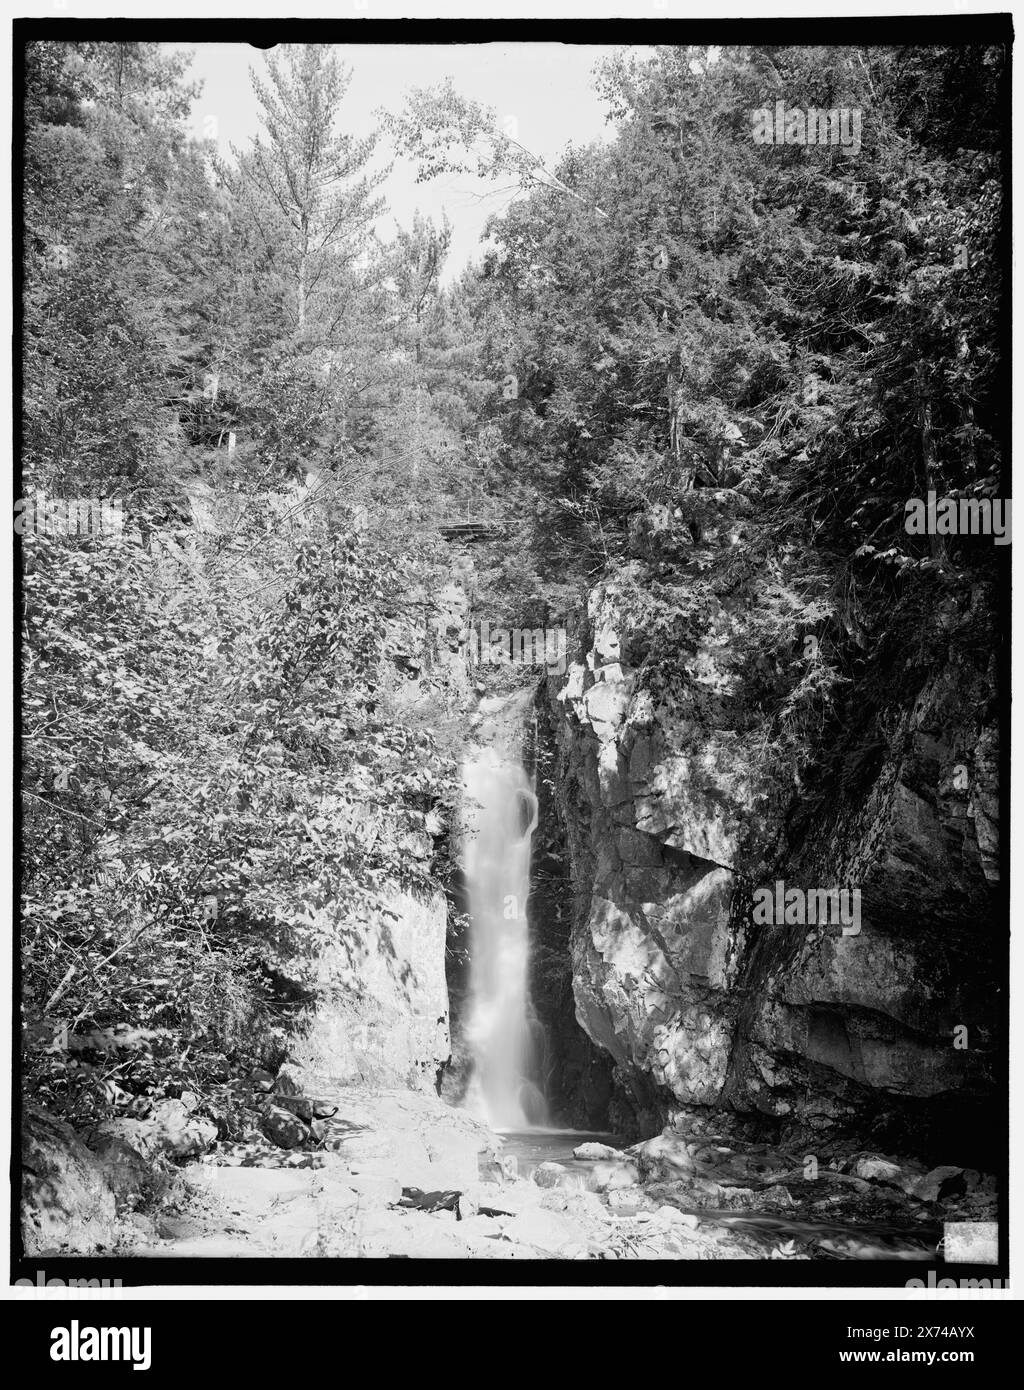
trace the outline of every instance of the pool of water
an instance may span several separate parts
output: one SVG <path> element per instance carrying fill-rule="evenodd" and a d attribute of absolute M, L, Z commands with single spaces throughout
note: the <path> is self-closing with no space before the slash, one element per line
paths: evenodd
<path fill-rule="evenodd" d="M 942 1233 L 939 1227 L 903 1227 L 880 1222 L 859 1224 L 801 1219 L 772 1211 L 711 1210 L 680 1205 L 680 1209 L 696 1216 L 703 1224 L 725 1226 L 744 1231 L 764 1241 L 766 1253 L 781 1242 L 796 1240 L 812 1244 L 819 1258 L 836 1259 L 938 1261 L 935 1247 Z M 501 1158 L 515 1159 L 515 1176 L 529 1180 L 537 1166 L 548 1161 L 562 1164 L 568 1171 L 563 1186 L 585 1190 L 595 1162 L 575 1159 L 574 1150 L 584 1143 L 597 1142 L 621 1149 L 628 1145 L 621 1137 L 610 1133 L 537 1128 L 533 1129 L 498 1131 L 503 1140 Z"/>
<path fill-rule="evenodd" d="M 596 1142 L 622 1149 L 627 1142 L 613 1134 L 576 1130 L 535 1128 L 527 1130 L 497 1130 L 503 1141 L 501 1155 L 503 1159 L 510 1156 L 515 1160 L 517 1176 L 529 1179 L 536 1168 L 544 1162 L 558 1162 L 584 1179 L 593 1167 L 593 1162 L 574 1160 L 573 1151 L 582 1144 Z"/>

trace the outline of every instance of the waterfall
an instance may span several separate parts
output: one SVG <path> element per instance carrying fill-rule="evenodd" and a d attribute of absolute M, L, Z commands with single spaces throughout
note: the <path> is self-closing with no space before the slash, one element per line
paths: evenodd
<path fill-rule="evenodd" d="M 463 867 L 470 920 L 469 1006 L 466 1033 L 473 1064 L 466 1106 L 493 1128 L 519 1129 L 547 1123 L 546 1103 L 537 1082 L 542 1048 L 542 1029 L 531 1007 L 529 991 L 529 926 L 526 912 L 530 885 L 531 838 L 537 823 L 537 797 L 522 760 L 521 737 L 529 691 L 507 701 L 485 700 L 480 704 L 484 719 L 463 767 L 467 812 L 463 849 Z"/>

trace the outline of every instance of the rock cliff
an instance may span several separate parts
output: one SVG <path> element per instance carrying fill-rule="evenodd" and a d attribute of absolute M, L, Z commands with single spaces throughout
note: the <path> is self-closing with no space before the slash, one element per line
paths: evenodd
<path fill-rule="evenodd" d="M 838 718 L 812 738 L 805 729 L 764 756 L 773 726 L 750 692 L 757 666 L 733 639 L 741 618 L 749 634 L 774 598 L 772 575 L 694 603 L 686 581 L 661 599 L 676 603 L 675 660 L 659 660 L 648 593 L 659 586 L 641 559 L 590 592 L 566 676 L 546 685 L 557 747 L 554 782 L 577 894 L 569 937 L 576 1016 L 592 1040 L 611 1056 L 641 1130 L 699 1105 L 764 1117 L 794 1134 L 866 1125 L 895 1142 L 909 1133 L 926 1147 L 931 1122 L 956 1116 L 973 1122 L 993 1079 L 992 993 L 999 950 L 995 675 L 980 593 L 935 619 L 927 655 L 886 652 L 886 692 L 874 698 L 869 664 L 855 672 Z M 859 931 L 801 920 L 756 926 L 750 909 L 753 889 L 778 883 L 803 889 L 856 888 L 860 894 Z"/>

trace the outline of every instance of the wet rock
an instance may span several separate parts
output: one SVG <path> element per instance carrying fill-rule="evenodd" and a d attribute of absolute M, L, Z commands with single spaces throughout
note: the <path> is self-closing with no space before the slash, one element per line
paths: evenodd
<path fill-rule="evenodd" d="M 628 1161 L 626 1155 L 620 1150 L 606 1144 L 595 1142 L 587 1142 L 574 1149 L 573 1155 L 577 1160 L 592 1161 L 597 1160 Z"/>
<path fill-rule="evenodd" d="M 591 1239 L 602 1239 L 615 1220 L 608 1208 L 596 1194 L 584 1191 L 557 1189 L 546 1192 L 540 1204 L 542 1209 L 562 1213 L 585 1229 Z"/>
<path fill-rule="evenodd" d="M 699 1218 L 691 1213 L 686 1213 L 671 1205 L 661 1205 L 654 1213 L 655 1219 L 667 1225 L 674 1225 L 693 1230 L 697 1229 L 700 1223 Z"/>
<path fill-rule="evenodd" d="M 642 1179 L 663 1180 L 693 1174 L 697 1167 L 694 1155 L 696 1146 L 677 1136 L 670 1134 L 662 1134 L 633 1147 L 628 1151 L 636 1160 Z"/>
<path fill-rule="evenodd" d="M 633 1213 L 643 1210 L 650 1210 L 654 1205 L 643 1188 L 639 1186 L 608 1190 L 607 1201 L 610 1210 L 619 1213 Z"/>
<path fill-rule="evenodd" d="M 964 1169 L 956 1166 L 939 1166 L 914 1181 L 911 1188 L 913 1195 L 924 1201 L 937 1202 L 952 1197 L 958 1197 L 966 1193 L 967 1189 Z"/>
<path fill-rule="evenodd" d="M 543 1162 L 532 1172 L 532 1180 L 538 1186 L 544 1188 L 552 1188 L 560 1186 L 569 1176 L 569 1170 L 563 1165 L 556 1162 Z"/>
<path fill-rule="evenodd" d="M 898 1164 L 877 1156 L 862 1156 L 856 1160 L 851 1170 L 855 1176 L 866 1180 L 879 1181 L 896 1184 L 900 1184 L 903 1177 L 903 1171 Z"/>
<path fill-rule="evenodd" d="M 638 1164 L 631 1160 L 626 1159 L 612 1163 L 604 1162 L 596 1164 L 587 1176 L 587 1187 L 594 1192 L 607 1192 L 635 1186 L 640 1181 L 640 1170 Z"/>

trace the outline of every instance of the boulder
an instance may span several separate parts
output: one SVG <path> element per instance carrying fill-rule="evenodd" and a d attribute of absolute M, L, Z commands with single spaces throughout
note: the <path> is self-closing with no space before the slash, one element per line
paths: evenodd
<path fill-rule="evenodd" d="M 697 1229 L 700 1223 L 699 1218 L 691 1213 L 686 1213 L 671 1205 L 661 1205 L 653 1214 L 653 1218 L 660 1223 L 671 1226 L 676 1226 L 692 1230 Z"/>
<path fill-rule="evenodd" d="M 694 1155 L 694 1145 L 675 1135 L 663 1134 L 631 1147 L 628 1153 L 634 1157 L 643 1180 L 669 1180 L 691 1175 L 697 1170 Z"/>
<path fill-rule="evenodd" d="M 967 1185 L 964 1169 L 959 1166 L 939 1166 L 915 1180 L 911 1188 L 912 1194 L 921 1200 L 934 1202 L 965 1193 Z"/>
<path fill-rule="evenodd" d="M 631 1160 L 597 1163 L 587 1176 L 587 1187 L 594 1192 L 607 1192 L 635 1186 L 640 1181 L 640 1172 L 638 1164 Z"/>
<path fill-rule="evenodd" d="M 304 1083 L 304 1070 L 296 1064 L 285 1062 L 279 1069 L 273 1085 L 273 1089 L 276 1095 L 286 1097 L 298 1097 L 302 1095 L 305 1088 Z"/>
<path fill-rule="evenodd" d="M 116 1238 L 116 1198 L 107 1183 L 100 1161 L 92 1154 L 71 1127 L 34 1104 L 25 1103 L 22 1125 L 22 1153 L 21 1229 L 25 1253 L 31 1257 L 47 1253 L 91 1253 L 111 1246 Z"/>
<path fill-rule="evenodd" d="M 268 1108 L 261 1121 L 262 1132 L 274 1143 L 280 1147 L 287 1149 L 302 1147 L 307 1144 L 311 1136 L 309 1129 L 296 1115 L 280 1106 L 273 1105 Z"/>
<path fill-rule="evenodd" d="M 607 1202 L 610 1210 L 617 1213 L 631 1213 L 642 1210 L 649 1210 L 652 1204 L 641 1185 L 607 1191 Z"/>
<path fill-rule="evenodd" d="M 216 1142 L 218 1131 L 215 1122 L 191 1114 L 181 1100 L 172 1099 L 163 1101 L 154 1106 L 149 1118 L 144 1120 L 118 1119 L 102 1122 L 93 1132 L 93 1143 L 109 1137 L 122 1140 L 147 1160 L 162 1154 L 175 1160 L 194 1157 L 204 1152 Z"/>
<path fill-rule="evenodd" d="M 104 1180 L 114 1195 L 118 1213 L 132 1210 L 146 1194 L 151 1187 L 153 1176 L 151 1165 L 139 1152 L 124 1140 L 110 1133 L 90 1136 L 89 1145 L 100 1167 Z"/>
<path fill-rule="evenodd" d="M 308 1125 L 312 1125 L 314 1118 L 314 1107 L 312 1102 L 305 1097 L 286 1093 L 276 1092 L 274 1098 L 275 1107 L 288 1110 Z"/>
<path fill-rule="evenodd" d="M 575 1159 L 583 1161 L 607 1160 L 614 1161 L 628 1161 L 627 1157 L 622 1151 L 611 1146 L 597 1142 L 587 1142 L 574 1149 L 573 1154 Z"/>
<path fill-rule="evenodd" d="M 578 1223 L 587 1227 L 593 1237 L 612 1223 L 613 1218 L 604 1202 L 595 1193 L 571 1189 L 555 1189 L 546 1191 L 539 1204 L 544 1210 L 561 1212 Z"/>
<path fill-rule="evenodd" d="M 538 1186 L 544 1188 L 554 1188 L 560 1186 L 569 1175 L 569 1170 L 563 1165 L 556 1162 L 543 1162 L 532 1172 L 532 1180 Z"/>
<path fill-rule="evenodd" d="M 853 1175 L 867 1180 L 885 1182 L 899 1185 L 903 1176 L 903 1171 L 898 1164 L 878 1156 L 866 1155 L 858 1158 L 851 1169 Z"/>

